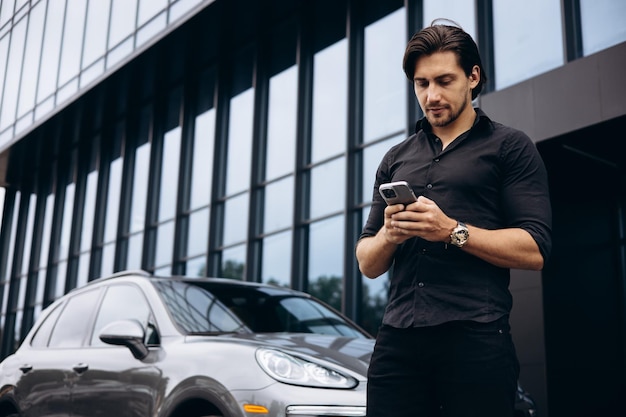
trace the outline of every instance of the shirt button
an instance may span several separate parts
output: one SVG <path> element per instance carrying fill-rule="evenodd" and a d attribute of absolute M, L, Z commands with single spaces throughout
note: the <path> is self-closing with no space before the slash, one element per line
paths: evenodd
<path fill-rule="evenodd" d="M 422 288 L 423 287 L 426 285 L 422 282 L 419 282 L 418 285 L 418 287 Z"/>
<path fill-rule="evenodd" d="M 432 189 L 433 185 L 432 187 L 432 184 L 429 184 L 425 187 L 428 189 Z"/>
<path fill-rule="evenodd" d="M 434 161 L 434 162 L 438 162 L 441 160 L 439 158 L 435 158 Z"/>

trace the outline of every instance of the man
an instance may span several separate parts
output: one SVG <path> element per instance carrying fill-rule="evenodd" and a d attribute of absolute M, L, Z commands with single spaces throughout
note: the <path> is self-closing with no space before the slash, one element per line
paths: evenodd
<path fill-rule="evenodd" d="M 388 151 L 377 169 L 372 209 L 356 248 L 360 271 L 369 278 L 376 278 L 391 268 L 389 298 L 370 365 L 368 379 L 368 417 L 488 416 L 501 417 L 513 416 L 519 366 L 510 334 L 509 320 L 512 298 L 508 288 L 511 268 L 542 270 L 551 248 L 551 215 L 546 170 L 534 144 L 524 133 L 490 120 L 484 112 L 472 106 L 486 79 L 477 46 L 469 35 L 459 27 L 435 23 L 415 34 L 406 47 L 403 64 L 404 72 L 414 85 L 414 91 L 425 117 L 416 123 L 416 133 Z M 406 180 L 418 197 L 417 203 L 387 205 L 378 193 L 379 184 Z"/>

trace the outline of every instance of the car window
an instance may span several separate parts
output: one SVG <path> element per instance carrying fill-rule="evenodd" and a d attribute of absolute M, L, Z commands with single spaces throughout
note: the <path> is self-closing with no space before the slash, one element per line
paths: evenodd
<path fill-rule="evenodd" d="M 205 333 L 238 332 L 246 329 L 245 325 L 212 294 L 205 289 L 197 286 L 175 281 L 156 282 L 155 287 L 160 290 L 161 295 L 174 320 L 182 330 L 188 333 Z"/>
<path fill-rule="evenodd" d="M 70 297 L 63 310 L 53 329 L 48 346 L 54 348 L 59 348 L 80 347 L 87 338 L 88 334 L 88 326 L 98 300 L 100 289 L 94 289 L 94 290 L 83 292 Z"/>
<path fill-rule="evenodd" d="M 37 330 L 31 341 L 31 346 L 38 348 L 46 347 L 48 344 L 52 330 L 62 310 L 62 305 L 64 304 L 59 304 L 49 313 L 45 319 L 41 324 Z"/>
<path fill-rule="evenodd" d="M 99 339 L 100 331 L 107 325 L 114 321 L 126 319 L 136 319 L 146 328 L 151 315 L 151 311 L 147 301 L 139 288 L 133 285 L 111 285 L 107 289 L 97 316 L 91 338 L 91 346 L 101 346 L 106 344 Z"/>

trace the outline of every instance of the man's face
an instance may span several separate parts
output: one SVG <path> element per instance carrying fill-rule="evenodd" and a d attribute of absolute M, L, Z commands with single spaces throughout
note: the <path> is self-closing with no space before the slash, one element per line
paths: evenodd
<path fill-rule="evenodd" d="M 471 90 L 477 85 L 480 78 L 479 67 L 475 66 L 471 74 L 468 77 L 458 63 L 454 52 L 447 51 L 445 52 L 437 52 L 431 55 L 421 57 L 416 63 L 414 75 L 414 90 L 421 108 L 430 124 L 434 127 L 444 127 L 452 125 L 463 111 L 471 107 Z"/>

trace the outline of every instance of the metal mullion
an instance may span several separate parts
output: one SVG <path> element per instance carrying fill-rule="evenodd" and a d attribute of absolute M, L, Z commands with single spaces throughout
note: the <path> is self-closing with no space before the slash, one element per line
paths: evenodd
<path fill-rule="evenodd" d="M 562 0 L 563 26 L 564 34 L 565 58 L 566 62 L 570 62 L 579 58 L 583 57 L 584 53 L 583 46 L 581 9 L 580 4 L 580 0 Z"/>

